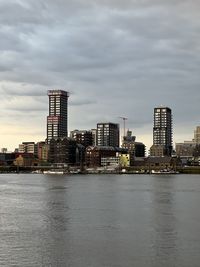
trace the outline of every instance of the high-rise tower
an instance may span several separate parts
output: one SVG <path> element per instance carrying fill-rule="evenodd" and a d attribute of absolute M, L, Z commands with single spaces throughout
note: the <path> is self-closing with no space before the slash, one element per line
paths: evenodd
<path fill-rule="evenodd" d="M 200 144 L 200 126 L 197 126 L 194 132 L 194 141 L 196 144 Z"/>
<path fill-rule="evenodd" d="M 98 123 L 97 126 L 97 146 L 108 146 L 119 147 L 119 124 L 112 123 L 108 122 L 110 123 Z"/>
<path fill-rule="evenodd" d="M 170 108 L 168 107 L 161 107 L 163 106 L 154 108 L 154 118 L 153 137 L 153 145 L 156 146 L 162 146 L 164 150 L 164 154 L 170 156 L 171 156 L 172 150 L 172 113 Z"/>
<path fill-rule="evenodd" d="M 50 90 L 48 91 L 49 101 L 49 116 L 47 116 L 47 142 L 49 143 L 52 138 L 56 139 L 60 137 L 67 137 L 68 135 L 68 101 L 69 93 L 65 91 L 61 90 Z"/>

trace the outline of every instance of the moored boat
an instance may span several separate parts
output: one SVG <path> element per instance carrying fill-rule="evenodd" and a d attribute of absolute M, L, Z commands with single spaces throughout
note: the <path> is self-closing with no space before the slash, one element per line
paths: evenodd
<path fill-rule="evenodd" d="M 68 173 L 64 170 L 60 169 L 53 169 L 49 170 L 43 171 L 43 174 L 51 174 L 58 175 L 62 175 Z"/>
<path fill-rule="evenodd" d="M 152 169 L 151 174 L 178 174 L 179 172 L 174 170 L 170 170 L 165 169 L 161 170 L 153 170 Z"/>

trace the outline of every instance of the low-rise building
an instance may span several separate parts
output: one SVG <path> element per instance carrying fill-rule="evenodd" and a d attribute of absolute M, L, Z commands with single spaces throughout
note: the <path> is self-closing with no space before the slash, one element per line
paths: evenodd
<path fill-rule="evenodd" d="M 179 157 L 192 157 L 194 153 L 194 150 L 196 146 L 196 143 L 193 141 L 185 141 L 182 143 L 177 143 L 175 144 L 176 154 Z"/>
<path fill-rule="evenodd" d="M 12 165 L 14 160 L 15 160 L 15 154 L 13 153 L 0 153 L 0 166 L 7 166 Z"/>
<path fill-rule="evenodd" d="M 33 154 L 31 153 L 15 153 L 15 161 L 14 159 L 13 164 L 16 166 L 22 167 L 26 167 L 37 166 L 38 165 L 38 161 L 35 159 Z"/>
<path fill-rule="evenodd" d="M 18 152 L 21 153 L 32 153 L 36 158 L 37 156 L 37 144 L 34 143 L 36 142 L 22 142 L 22 144 L 19 144 Z"/>
<path fill-rule="evenodd" d="M 151 157 L 147 157 L 145 165 L 151 170 L 156 170 L 169 169 L 173 169 L 174 167 L 174 162 L 171 157 L 166 156 L 160 157 L 152 156 L 154 157 L 149 156 Z"/>
<path fill-rule="evenodd" d="M 125 149 L 115 147 L 107 146 L 91 146 L 86 148 L 86 166 L 89 167 L 95 168 L 96 167 L 101 167 L 103 163 L 104 164 L 115 163 L 119 164 L 119 158 L 121 154 L 127 154 L 127 150 Z"/>
<path fill-rule="evenodd" d="M 117 156 L 113 157 L 102 157 L 101 160 L 101 166 L 106 167 L 111 166 L 115 167 L 119 166 L 119 157 Z"/>

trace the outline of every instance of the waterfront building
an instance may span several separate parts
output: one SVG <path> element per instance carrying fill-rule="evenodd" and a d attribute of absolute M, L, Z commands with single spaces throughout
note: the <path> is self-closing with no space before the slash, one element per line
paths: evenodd
<path fill-rule="evenodd" d="M 176 161 L 172 159 L 173 158 L 167 156 L 159 157 L 151 157 L 151 156 L 146 158 L 146 163 L 145 163 L 147 168 L 149 168 L 149 171 L 154 170 L 168 170 L 168 169 L 170 170 L 175 168 Z"/>
<path fill-rule="evenodd" d="M 84 130 L 75 130 L 70 132 L 70 137 L 74 139 L 77 143 L 83 145 L 85 147 L 87 147 L 93 145 L 93 136 L 92 131 Z"/>
<path fill-rule="evenodd" d="M 48 91 L 49 103 L 49 114 L 47 117 L 47 143 L 50 143 L 50 140 L 54 138 L 55 139 L 65 137 L 69 136 L 68 135 L 68 100 L 69 94 L 67 91 L 59 90 L 50 90 Z"/>
<path fill-rule="evenodd" d="M 111 157 L 101 157 L 101 166 L 104 167 L 109 167 L 107 166 L 112 167 L 117 167 L 119 166 L 119 162 L 120 162 L 119 156 L 115 156 Z"/>
<path fill-rule="evenodd" d="M 193 157 L 195 146 L 196 148 L 196 143 L 193 141 L 185 141 L 182 143 L 177 143 L 175 144 L 176 154 L 179 157 Z"/>
<path fill-rule="evenodd" d="M 104 164 L 105 164 L 109 162 L 113 163 L 114 162 L 119 162 L 119 158 L 121 154 L 127 154 L 127 151 L 128 150 L 117 147 L 105 146 L 90 146 L 86 148 L 86 165 L 93 168 L 96 167 L 101 167 L 103 163 Z M 108 158 L 107 160 L 104 158 Z"/>
<path fill-rule="evenodd" d="M 71 138 L 65 137 L 63 138 L 51 139 L 49 145 L 49 152 L 48 159 L 50 163 L 61 163 L 70 165 L 74 165 L 76 162 L 76 152 L 77 144 L 75 140 Z"/>
<path fill-rule="evenodd" d="M 26 167 L 37 166 L 38 164 L 38 160 L 35 159 L 33 153 L 14 153 L 15 155 L 15 160 L 13 162 L 14 165 L 17 166 L 22 167 Z"/>
<path fill-rule="evenodd" d="M 170 108 L 161 106 L 162 107 L 158 107 L 154 108 L 154 118 L 153 137 L 153 143 L 154 149 L 155 151 L 155 146 L 159 146 L 159 150 L 162 145 L 163 149 L 163 154 L 166 156 L 171 156 L 172 152 L 172 113 Z"/>
<path fill-rule="evenodd" d="M 119 124 L 112 123 L 108 122 L 110 123 L 98 123 L 97 126 L 97 146 L 106 146 L 119 147 Z"/>

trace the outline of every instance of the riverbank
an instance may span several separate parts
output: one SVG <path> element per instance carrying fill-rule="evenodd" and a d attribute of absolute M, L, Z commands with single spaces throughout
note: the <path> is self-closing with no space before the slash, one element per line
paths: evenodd
<path fill-rule="evenodd" d="M 81 171 L 80 168 L 76 167 L 78 168 L 69 169 L 71 168 L 63 170 L 65 174 L 151 174 L 152 172 L 159 171 L 159 169 L 155 170 L 147 169 L 141 169 L 134 167 L 130 167 L 122 169 L 113 169 L 99 168 L 95 168 L 85 169 Z M 47 172 L 51 173 L 52 170 L 55 171 L 55 167 L 45 166 L 23 167 L 15 166 L 0 166 L 0 173 L 33 173 L 38 174 Z M 175 173 L 186 174 L 200 174 L 200 166 L 183 166 L 185 167 L 180 167 L 176 168 Z M 60 171 L 60 167 L 56 170 Z"/>

